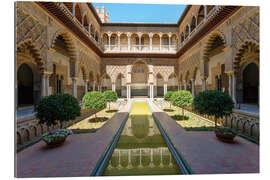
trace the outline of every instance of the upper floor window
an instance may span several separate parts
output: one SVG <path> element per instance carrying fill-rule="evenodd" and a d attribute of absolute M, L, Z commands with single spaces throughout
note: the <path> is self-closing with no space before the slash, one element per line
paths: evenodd
<path fill-rule="evenodd" d="M 167 37 L 165 38 L 164 39 L 164 45 L 169 45 L 169 38 Z"/>

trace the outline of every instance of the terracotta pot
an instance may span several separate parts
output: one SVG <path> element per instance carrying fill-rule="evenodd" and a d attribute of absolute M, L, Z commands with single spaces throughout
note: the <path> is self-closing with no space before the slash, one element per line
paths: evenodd
<path fill-rule="evenodd" d="M 67 136 L 63 137 L 60 137 L 56 138 L 53 140 L 49 142 L 47 142 L 47 141 L 43 139 L 43 140 L 48 146 L 53 147 L 61 145 L 65 142 Z"/>
<path fill-rule="evenodd" d="M 217 138 L 222 141 L 231 143 L 231 141 L 232 143 L 236 135 L 234 134 L 224 134 L 219 132 L 215 132 Z"/>

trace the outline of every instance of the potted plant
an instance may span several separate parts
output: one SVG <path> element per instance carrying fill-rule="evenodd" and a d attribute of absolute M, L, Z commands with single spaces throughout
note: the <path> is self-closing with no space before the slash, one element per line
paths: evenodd
<path fill-rule="evenodd" d="M 169 101 L 170 106 L 170 110 L 171 108 L 171 99 L 170 99 L 174 92 L 172 91 L 167 91 L 167 92 L 164 96 L 164 101 L 165 99 L 168 103 Z"/>
<path fill-rule="evenodd" d="M 217 126 L 217 120 L 218 118 L 222 118 L 228 116 L 232 114 L 232 110 L 234 106 L 234 103 L 231 97 L 226 93 L 220 92 L 222 91 L 212 90 L 205 90 L 207 91 L 200 92 L 194 99 L 193 106 L 194 110 L 200 114 L 211 116 L 214 116 L 215 122 L 215 133 L 217 138 L 224 141 L 228 141 L 232 142 L 237 133 L 233 132 L 230 128 L 222 127 L 224 126 L 218 127 Z"/>
<path fill-rule="evenodd" d="M 94 115 L 95 115 L 95 120 L 96 118 L 96 112 L 105 108 L 106 106 L 106 100 L 104 94 L 100 92 L 96 91 L 93 91 L 86 93 L 84 96 L 82 100 L 83 104 L 83 108 L 85 109 L 89 109 L 94 110 L 96 111 Z"/>
<path fill-rule="evenodd" d="M 36 112 L 36 116 L 39 120 L 39 124 L 45 124 L 49 127 L 53 125 L 60 124 L 60 129 L 56 130 L 51 130 L 46 133 L 42 135 L 42 139 L 46 142 L 47 145 L 59 145 L 63 143 L 68 135 L 72 134 L 71 130 L 62 129 L 62 123 L 66 121 L 73 120 L 77 117 L 81 115 L 79 103 L 76 98 L 68 94 L 52 94 L 54 95 L 47 96 L 41 99 L 34 107 L 34 111 Z"/>
<path fill-rule="evenodd" d="M 110 110 L 110 103 L 112 102 L 116 102 L 118 98 L 117 93 L 115 91 L 109 90 L 105 90 L 107 91 L 103 91 L 105 92 L 103 93 L 105 98 L 107 102 L 108 104 L 109 102 L 109 112 Z"/>
<path fill-rule="evenodd" d="M 179 90 L 181 91 L 174 92 L 170 98 L 170 100 L 174 106 L 180 107 L 182 110 L 182 117 L 184 120 L 184 108 L 187 107 L 191 106 L 193 101 L 193 100 L 192 96 L 190 92 L 185 90 Z"/>

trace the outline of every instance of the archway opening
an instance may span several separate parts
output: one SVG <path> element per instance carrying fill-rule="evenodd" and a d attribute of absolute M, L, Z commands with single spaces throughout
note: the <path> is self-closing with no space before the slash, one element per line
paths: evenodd
<path fill-rule="evenodd" d="M 243 97 L 244 103 L 251 103 L 258 104 L 259 92 L 259 88 L 258 90 L 259 84 L 259 71 L 258 67 L 255 63 L 251 63 L 244 69 L 243 74 Z"/>
<path fill-rule="evenodd" d="M 147 66 L 144 62 L 140 61 L 138 62 L 137 62 L 133 65 L 131 75 L 131 84 L 132 82 L 131 89 L 131 96 L 148 96 L 148 70 Z"/>
<path fill-rule="evenodd" d="M 118 97 L 126 97 L 126 89 L 124 85 L 124 76 L 120 73 L 117 77 L 115 87 L 116 85 L 116 90 Z"/>
<path fill-rule="evenodd" d="M 178 81 L 176 76 L 174 73 L 170 75 L 168 79 L 168 86 L 167 90 L 170 91 L 177 91 L 178 89 Z"/>
<path fill-rule="evenodd" d="M 101 89 L 103 93 L 105 90 L 112 90 L 112 84 L 110 76 L 106 74 L 102 80 Z"/>
<path fill-rule="evenodd" d="M 32 69 L 28 65 L 24 63 L 19 68 L 17 74 L 18 93 L 18 105 L 19 107 L 33 105 L 34 103 L 34 75 Z"/>
<path fill-rule="evenodd" d="M 164 81 L 162 76 L 158 73 L 156 77 L 156 82 L 157 94 L 156 92 L 157 97 L 163 97 L 164 93 Z"/>

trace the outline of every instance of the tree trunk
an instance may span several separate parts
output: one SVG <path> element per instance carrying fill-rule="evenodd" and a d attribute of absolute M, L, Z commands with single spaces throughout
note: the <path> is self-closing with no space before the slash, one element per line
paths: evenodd
<path fill-rule="evenodd" d="M 184 120 L 184 109 L 182 107 L 182 120 Z"/>
<path fill-rule="evenodd" d="M 214 120 L 215 118 L 215 130 L 217 127 L 217 118 L 215 116 Z"/>

